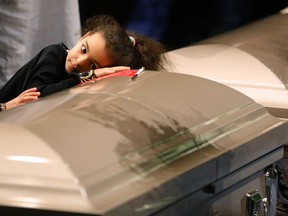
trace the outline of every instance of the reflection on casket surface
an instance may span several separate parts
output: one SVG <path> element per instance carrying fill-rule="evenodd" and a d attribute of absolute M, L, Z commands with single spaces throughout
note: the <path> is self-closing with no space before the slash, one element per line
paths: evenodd
<path fill-rule="evenodd" d="M 278 117 L 284 118 L 288 118 L 288 92 L 287 88 L 288 84 L 288 45 L 287 41 L 288 35 L 288 14 L 282 14 L 280 13 L 240 28 L 200 42 L 195 45 L 175 50 L 169 52 L 168 56 L 173 64 L 171 71 L 199 76 L 219 82 L 231 87 L 241 92 L 255 100 L 258 103 L 266 107 L 270 113 Z"/>
<path fill-rule="evenodd" d="M 172 212 L 171 208 L 182 200 L 200 192 L 204 195 L 198 197 L 188 208 L 195 207 L 220 194 L 251 176 L 264 174 L 262 169 L 280 159 L 283 153 L 283 146 L 287 141 L 287 121 L 282 121 L 272 116 L 262 107 L 246 96 L 224 85 L 202 78 L 180 74 L 147 71 L 135 80 L 125 77 L 117 77 L 89 83 L 49 96 L 38 101 L 0 114 L 0 159 L 1 166 L 0 177 L 0 203 L 2 211 L 12 212 L 19 207 L 22 213 L 40 210 L 50 210 L 52 215 L 57 211 L 99 215 L 141 215 L 162 214 L 167 209 Z M 236 204 L 237 212 L 241 211 L 239 198 Z M 180 214 L 188 209 L 182 208 L 176 211 Z M 214 193 L 206 192 L 211 185 Z"/>

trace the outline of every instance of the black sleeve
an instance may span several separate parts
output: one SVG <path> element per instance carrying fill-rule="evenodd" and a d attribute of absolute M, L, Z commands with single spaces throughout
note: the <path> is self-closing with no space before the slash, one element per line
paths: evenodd
<path fill-rule="evenodd" d="M 80 83 L 80 80 L 76 73 L 68 74 L 65 69 L 65 63 L 67 54 L 65 50 L 62 49 L 59 45 L 55 45 L 43 50 L 43 52 L 40 56 L 36 64 L 33 68 L 34 72 L 28 83 L 27 89 L 33 87 L 37 87 L 37 89 L 42 94 L 39 96 L 43 97 L 56 92 L 72 87 Z"/>
<path fill-rule="evenodd" d="M 34 86 L 36 86 L 38 91 L 41 92 L 40 98 L 57 92 L 62 90 L 67 89 L 76 85 L 79 84 L 79 80 L 78 76 L 74 73 L 70 75 L 69 76 L 68 78 L 57 83 L 51 84 L 41 85 L 37 87 L 37 85 Z M 32 88 L 32 85 L 31 86 Z"/>

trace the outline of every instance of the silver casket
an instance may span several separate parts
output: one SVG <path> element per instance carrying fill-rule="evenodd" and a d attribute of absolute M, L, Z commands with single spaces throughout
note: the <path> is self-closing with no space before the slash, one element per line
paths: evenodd
<path fill-rule="evenodd" d="M 71 215 L 140 216 L 153 215 L 157 216 L 216 215 L 254 215 L 258 212 L 275 212 L 275 199 L 277 187 L 277 163 L 283 156 L 283 146 L 288 141 L 287 122 L 273 117 L 261 106 L 248 97 L 225 85 L 199 77 L 165 72 L 147 71 L 134 80 L 129 77 L 115 77 L 87 83 L 55 94 L 18 108 L 0 114 L 0 209 L 1 215 Z"/>
<path fill-rule="evenodd" d="M 212 37 L 195 44 L 168 52 L 168 57 L 173 65 L 168 65 L 168 70 L 175 72 L 199 76 L 222 83 L 239 91 L 250 97 L 263 106 L 273 115 L 280 118 L 288 118 L 288 45 L 287 41 L 288 35 L 288 13 L 279 13 L 226 33 Z"/>

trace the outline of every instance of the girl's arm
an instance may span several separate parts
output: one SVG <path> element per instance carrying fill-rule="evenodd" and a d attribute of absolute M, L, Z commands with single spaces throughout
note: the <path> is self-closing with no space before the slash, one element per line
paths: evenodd
<path fill-rule="evenodd" d="M 37 91 L 37 88 L 32 88 L 24 91 L 19 95 L 15 98 L 11 100 L 6 103 L 5 102 L 6 110 L 8 110 L 18 106 L 23 105 L 29 102 L 37 100 L 40 95 L 40 92 Z"/>

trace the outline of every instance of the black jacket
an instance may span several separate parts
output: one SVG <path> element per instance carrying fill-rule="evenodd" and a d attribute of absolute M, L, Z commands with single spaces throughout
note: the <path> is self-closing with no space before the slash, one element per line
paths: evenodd
<path fill-rule="evenodd" d="M 42 50 L 32 59 L 18 70 L 15 74 L 0 90 L 0 102 L 5 103 L 12 99 L 16 97 L 25 90 L 33 87 L 37 87 L 37 90 L 41 92 L 40 98 L 48 95 L 71 87 L 76 85 L 80 83 L 78 76 L 74 73 L 68 74 L 65 69 L 65 63 L 67 55 L 67 47 L 62 43 L 48 46 Z"/>

